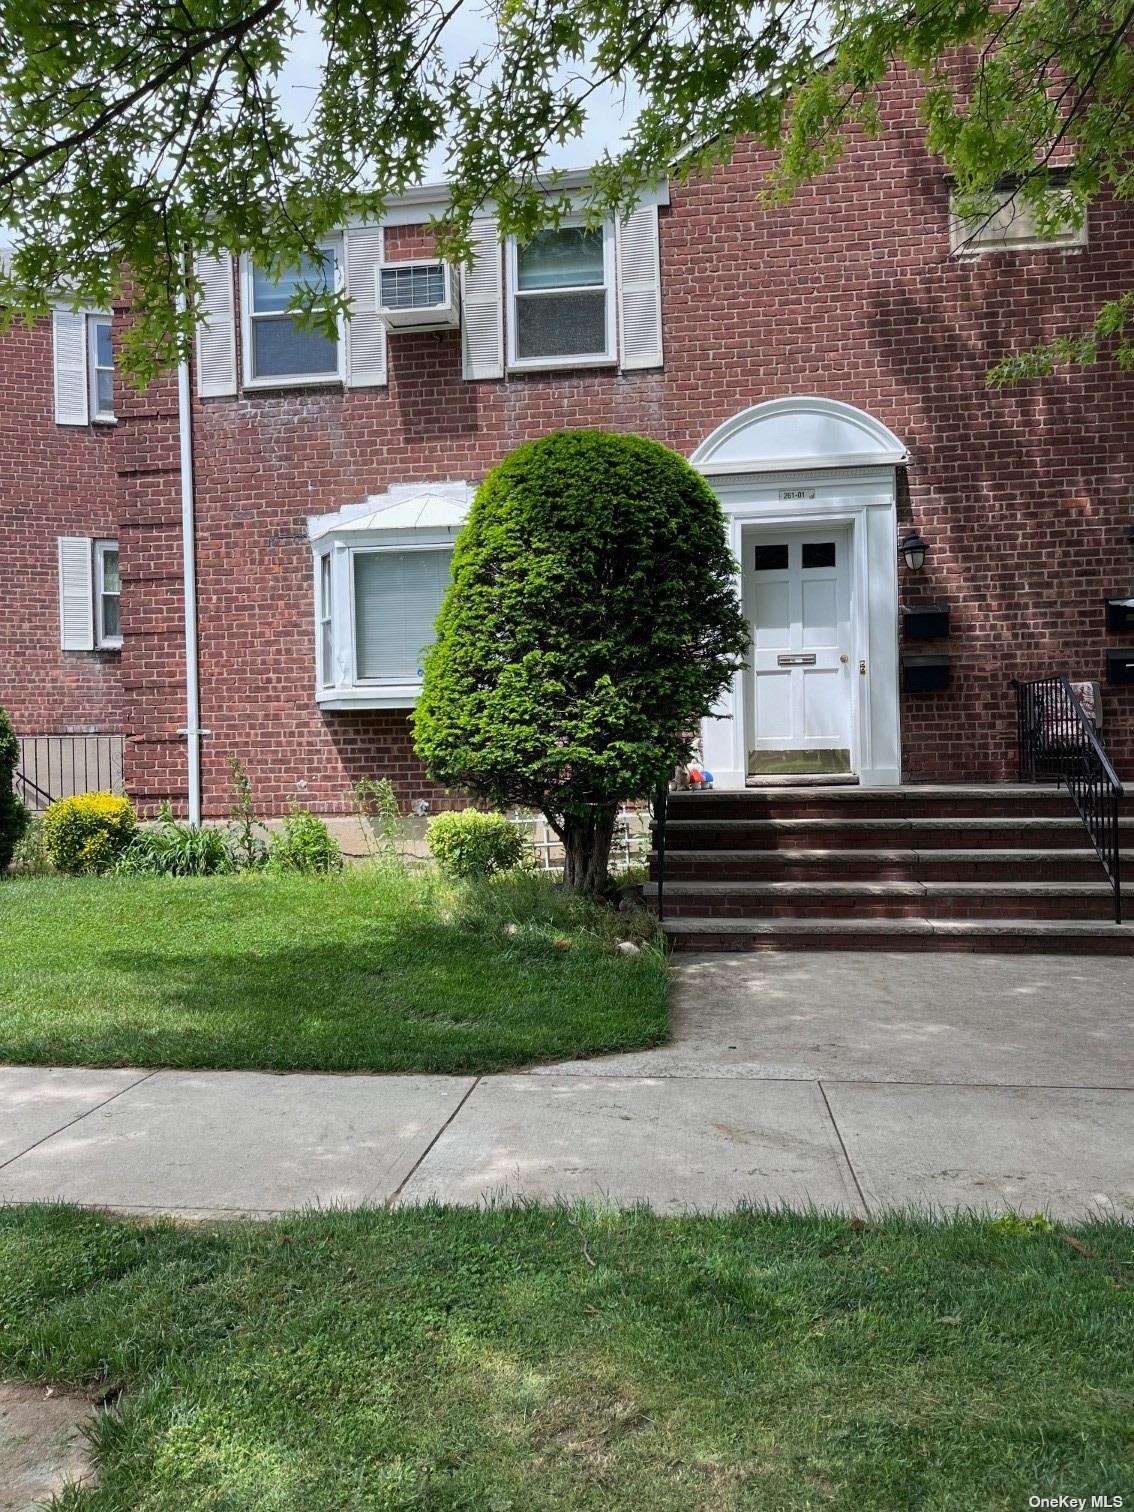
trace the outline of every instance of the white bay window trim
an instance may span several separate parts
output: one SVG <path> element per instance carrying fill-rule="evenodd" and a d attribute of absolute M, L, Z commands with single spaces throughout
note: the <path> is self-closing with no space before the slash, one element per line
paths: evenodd
<path fill-rule="evenodd" d="M 470 505 L 473 490 L 465 483 L 403 485 L 331 515 L 310 517 L 307 524 L 314 557 L 315 663 L 315 700 L 322 709 L 413 708 L 421 692 L 421 680 L 416 667 L 412 676 L 404 669 L 389 675 L 362 676 L 356 616 L 356 570 L 359 558 L 380 554 L 401 559 L 427 553 L 447 560 Z M 417 603 L 392 604 L 392 619 L 401 616 L 425 635 L 424 623 L 439 609 L 448 572 L 437 572 L 436 606 Z"/>
<path fill-rule="evenodd" d="M 515 235 L 508 237 L 505 250 L 507 296 L 507 364 L 510 371 L 536 371 L 617 365 L 616 259 L 613 221 L 606 221 L 601 227 L 603 242 L 603 290 L 605 298 L 605 345 L 603 351 L 590 353 L 521 357 L 517 355 L 517 299 L 553 299 L 557 296 L 593 293 L 600 287 L 596 284 L 567 285 L 535 291 L 520 291 L 519 286 L 519 245 Z M 586 225 L 584 216 L 569 216 L 560 221 L 559 228 L 566 229 Z"/>
<path fill-rule="evenodd" d="M 247 390 L 273 389 L 345 383 L 345 336 L 343 319 L 337 321 L 336 358 L 334 367 L 325 370 L 298 374 L 266 374 L 258 377 L 255 371 L 253 325 L 259 321 L 284 319 L 284 311 L 256 312 L 254 304 L 254 261 L 246 254 L 240 257 L 240 286 L 242 369 L 243 388 Z M 342 291 L 344 278 L 344 256 L 342 238 L 329 237 L 319 243 L 320 249 L 332 256 L 334 263 L 336 292 Z"/>

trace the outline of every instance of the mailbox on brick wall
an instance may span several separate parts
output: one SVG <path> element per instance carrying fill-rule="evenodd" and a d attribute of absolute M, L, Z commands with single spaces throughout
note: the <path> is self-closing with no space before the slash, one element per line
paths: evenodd
<path fill-rule="evenodd" d="M 944 691 L 951 686 L 951 668 L 950 657 L 943 655 L 907 656 L 903 662 L 903 687 L 906 694 L 923 694 Z"/>
<path fill-rule="evenodd" d="M 903 608 L 903 626 L 906 639 L 914 640 L 937 639 L 947 637 L 950 631 L 950 612 L 948 604 L 934 604 Z"/>
<path fill-rule="evenodd" d="M 1123 649 L 1107 650 L 1107 682 L 1111 685 L 1134 685 L 1134 646 Z"/>

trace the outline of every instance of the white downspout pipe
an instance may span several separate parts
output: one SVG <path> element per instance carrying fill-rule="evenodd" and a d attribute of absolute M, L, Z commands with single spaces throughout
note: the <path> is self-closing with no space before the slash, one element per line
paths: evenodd
<path fill-rule="evenodd" d="M 191 825 L 201 824 L 201 740 L 199 690 L 195 527 L 195 500 L 192 445 L 192 424 L 190 370 L 188 360 L 182 357 L 178 367 L 179 453 L 181 488 L 185 659 L 186 671 L 186 719 L 188 794 L 188 818 Z M 179 314 L 185 311 L 185 297 L 182 293 L 178 298 Z"/>

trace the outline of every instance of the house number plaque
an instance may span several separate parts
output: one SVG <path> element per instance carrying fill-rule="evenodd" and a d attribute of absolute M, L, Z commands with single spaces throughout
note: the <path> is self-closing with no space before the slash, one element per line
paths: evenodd
<path fill-rule="evenodd" d="M 779 490 L 779 501 L 791 501 L 812 500 L 816 499 L 816 490 L 812 488 L 783 488 Z"/>

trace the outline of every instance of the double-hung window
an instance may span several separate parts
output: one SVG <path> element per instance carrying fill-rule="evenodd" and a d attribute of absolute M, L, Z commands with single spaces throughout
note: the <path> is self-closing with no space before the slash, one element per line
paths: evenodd
<path fill-rule="evenodd" d="M 120 610 L 120 593 L 119 550 L 117 541 L 97 540 L 94 544 L 94 601 L 96 646 L 112 649 L 121 647 L 122 641 Z"/>
<path fill-rule="evenodd" d="M 92 315 L 87 319 L 88 373 L 90 414 L 92 420 L 101 422 L 114 421 L 114 370 L 110 316 Z"/>
<path fill-rule="evenodd" d="M 322 329 L 304 327 L 291 307 L 298 293 L 314 289 L 316 296 L 315 310 L 324 305 L 340 284 L 340 250 L 336 244 L 327 243 L 316 258 L 306 256 L 299 265 L 285 269 L 275 277 L 245 258 L 243 292 L 244 385 L 270 387 L 337 381 L 342 377 L 342 330 L 332 339 Z"/>
<path fill-rule="evenodd" d="M 597 227 L 568 223 L 538 231 L 527 243 L 508 242 L 509 319 L 508 324 L 509 366 L 516 370 L 612 364 L 616 359 L 613 227 L 608 225 Z"/>

